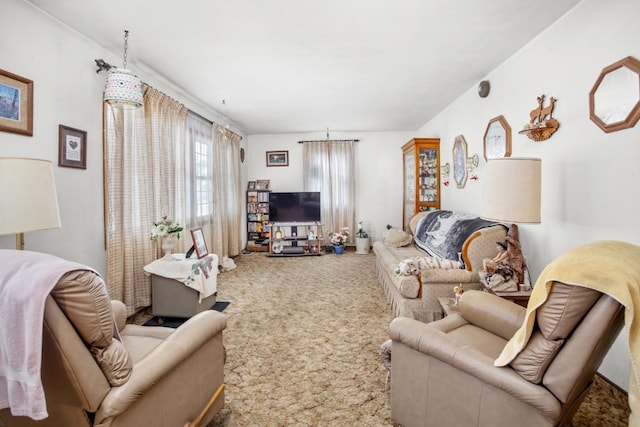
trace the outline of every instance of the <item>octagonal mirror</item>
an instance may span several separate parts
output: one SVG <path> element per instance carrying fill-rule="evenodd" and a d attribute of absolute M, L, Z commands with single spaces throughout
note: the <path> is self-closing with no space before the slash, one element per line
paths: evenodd
<path fill-rule="evenodd" d="M 606 133 L 633 127 L 640 118 L 640 61 L 632 57 L 627 57 L 604 68 L 595 83 L 589 94 L 590 119 Z"/>
<path fill-rule="evenodd" d="M 510 157 L 511 153 L 511 128 L 503 115 L 501 115 L 490 120 L 485 131 L 483 140 L 484 142 L 484 156 L 485 160 L 506 157 Z"/>

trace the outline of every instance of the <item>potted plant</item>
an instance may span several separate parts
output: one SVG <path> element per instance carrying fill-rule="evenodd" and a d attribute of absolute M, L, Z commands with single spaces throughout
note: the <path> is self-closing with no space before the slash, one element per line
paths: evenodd
<path fill-rule="evenodd" d="M 337 255 L 341 255 L 344 251 L 344 248 L 348 240 L 349 236 L 348 228 L 343 228 L 338 232 L 329 232 L 330 241 L 334 248 L 334 250 Z"/>
<path fill-rule="evenodd" d="M 183 227 L 175 220 L 166 218 L 168 216 L 163 216 L 161 220 L 162 221 L 154 222 L 151 231 L 150 240 L 155 241 L 160 237 L 162 240 L 162 248 L 165 255 L 170 254 L 174 246 L 173 236 L 180 240 L 180 234 L 183 230 Z"/>
<path fill-rule="evenodd" d="M 370 246 L 368 233 L 364 229 L 362 220 L 358 224 L 358 230 L 356 234 L 356 254 L 368 254 L 369 252 Z"/>

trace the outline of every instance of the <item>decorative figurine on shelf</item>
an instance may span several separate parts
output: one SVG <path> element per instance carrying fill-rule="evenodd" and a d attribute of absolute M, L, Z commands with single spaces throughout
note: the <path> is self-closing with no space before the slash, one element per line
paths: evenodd
<path fill-rule="evenodd" d="M 558 129 L 559 125 L 558 121 L 552 117 L 554 106 L 557 99 L 553 97 L 550 98 L 550 102 L 547 107 L 543 107 L 545 95 L 544 94 L 536 98 L 539 106 L 530 112 L 530 120 L 519 133 L 524 134 L 531 139 L 535 141 L 542 141 L 550 138 L 553 133 Z"/>

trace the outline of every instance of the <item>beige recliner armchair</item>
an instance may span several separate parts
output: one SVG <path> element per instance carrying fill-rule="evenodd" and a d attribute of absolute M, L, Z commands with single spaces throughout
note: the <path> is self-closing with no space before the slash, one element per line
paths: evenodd
<path fill-rule="evenodd" d="M 223 386 L 224 353 L 222 333 L 226 326 L 226 316 L 210 310 L 194 316 L 177 329 L 126 325 L 126 309 L 120 301 L 110 301 L 102 279 L 94 272 L 78 270 L 67 273 L 59 280 L 46 300 L 44 314 L 41 378 L 49 417 L 37 422 L 25 416 L 12 416 L 9 409 L 0 410 L 0 425 L 10 427 L 33 426 L 127 426 L 182 427 L 186 425 L 206 425 L 224 404 Z"/>
<path fill-rule="evenodd" d="M 495 367 L 494 362 L 509 340 L 523 323 L 525 308 L 482 291 L 468 291 L 460 298 L 459 311 L 441 320 L 427 324 L 406 318 L 397 318 L 389 325 L 392 344 L 391 375 L 391 417 L 405 427 L 420 426 L 472 426 L 511 427 L 564 425 L 570 421 L 583 399 L 601 362 L 623 325 L 623 307 L 611 297 L 591 289 L 554 282 L 547 300 L 536 312 L 534 331 L 523 351 L 507 367 Z"/>

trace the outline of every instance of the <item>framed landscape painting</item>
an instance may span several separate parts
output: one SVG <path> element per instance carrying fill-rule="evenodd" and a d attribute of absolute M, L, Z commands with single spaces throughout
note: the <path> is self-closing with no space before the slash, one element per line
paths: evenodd
<path fill-rule="evenodd" d="M 1 69 L 0 70 L 0 131 L 15 133 L 29 136 L 33 136 L 33 81 Z"/>
<path fill-rule="evenodd" d="M 276 166 L 289 166 L 288 151 L 266 151 L 266 159 L 267 167 Z"/>

